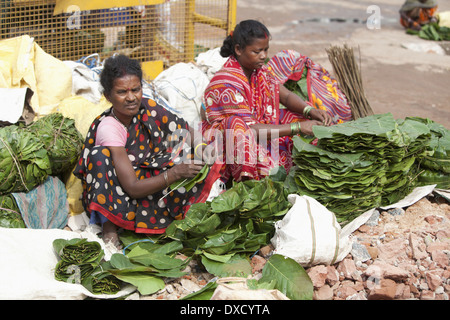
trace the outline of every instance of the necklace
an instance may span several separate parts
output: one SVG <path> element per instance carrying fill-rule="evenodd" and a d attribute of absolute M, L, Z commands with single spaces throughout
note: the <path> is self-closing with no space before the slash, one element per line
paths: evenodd
<path fill-rule="evenodd" d="M 127 127 L 119 120 L 115 114 L 113 108 L 111 111 L 111 115 L 126 129 L 128 131 Z"/>

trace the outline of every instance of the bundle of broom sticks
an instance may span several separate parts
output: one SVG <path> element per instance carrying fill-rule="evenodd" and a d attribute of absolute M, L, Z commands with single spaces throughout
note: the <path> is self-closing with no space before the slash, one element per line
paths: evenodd
<path fill-rule="evenodd" d="M 332 46 L 326 50 L 329 60 L 331 63 L 334 70 L 334 74 L 341 90 L 346 96 L 352 111 L 353 120 L 375 114 L 374 113 L 365 95 L 360 70 L 356 62 L 353 49 L 344 44 L 344 47 Z"/>

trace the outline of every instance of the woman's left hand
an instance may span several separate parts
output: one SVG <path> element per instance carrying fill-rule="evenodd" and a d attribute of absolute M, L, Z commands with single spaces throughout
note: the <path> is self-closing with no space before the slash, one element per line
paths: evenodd
<path fill-rule="evenodd" d="M 321 121 L 325 126 L 330 126 L 332 123 L 332 119 L 330 115 L 324 110 L 313 108 L 309 113 L 310 118 L 313 120 Z"/>

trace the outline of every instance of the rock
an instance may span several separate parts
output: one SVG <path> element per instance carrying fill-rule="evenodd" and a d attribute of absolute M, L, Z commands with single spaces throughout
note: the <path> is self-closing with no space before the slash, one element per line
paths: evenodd
<path fill-rule="evenodd" d="M 326 266 L 322 265 L 312 266 L 308 271 L 308 274 L 313 284 L 314 288 L 320 288 L 324 285 L 328 275 L 328 270 Z"/>
<path fill-rule="evenodd" d="M 371 256 L 366 248 L 367 247 L 357 242 L 353 242 L 352 247 L 351 254 L 356 261 L 359 261 L 364 262 L 371 259 Z"/>
<path fill-rule="evenodd" d="M 262 247 L 259 251 L 260 254 L 265 258 L 266 258 L 270 257 L 273 253 L 274 248 L 273 245 L 269 244 L 269 245 Z"/>
<path fill-rule="evenodd" d="M 253 273 L 261 272 L 264 266 L 267 261 L 266 259 L 258 255 L 254 255 L 251 260 L 252 272 Z"/>
<path fill-rule="evenodd" d="M 405 210 L 401 208 L 393 208 L 386 211 L 391 215 L 395 216 L 399 215 L 403 215 L 405 212 Z"/>
<path fill-rule="evenodd" d="M 396 281 L 401 281 L 405 280 L 409 277 L 409 273 L 403 269 L 394 266 L 386 263 L 382 261 L 377 260 L 364 271 L 364 275 L 371 278 L 382 279 L 390 279 Z"/>
<path fill-rule="evenodd" d="M 355 262 L 351 259 L 346 258 L 340 262 L 337 268 L 337 270 L 340 274 L 342 273 L 345 279 L 352 279 L 356 280 L 360 278 L 360 276 L 357 271 L 356 267 Z"/>
<path fill-rule="evenodd" d="M 193 281 L 185 278 L 181 278 L 181 281 L 180 281 L 182 288 L 185 291 L 183 292 L 189 294 L 195 292 L 201 289 L 201 287 Z"/>
<path fill-rule="evenodd" d="M 442 285 L 442 279 L 432 271 L 430 271 L 425 273 L 425 278 L 428 286 L 431 291 L 435 291 L 438 287 Z"/>
<path fill-rule="evenodd" d="M 376 260 L 378 257 L 379 251 L 377 247 L 368 246 L 367 248 L 366 246 L 366 248 L 368 252 L 371 257 L 371 260 Z"/>
<path fill-rule="evenodd" d="M 383 243 L 378 246 L 379 252 L 379 257 L 380 259 L 388 261 L 393 259 L 397 259 L 402 257 L 406 257 L 406 247 L 405 240 L 402 238 L 398 238 L 392 240 L 388 242 Z"/>
<path fill-rule="evenodd" d="M 336 297 L 344 300 L 353 295 L 357 294 L 357 292 L 353 287 L 344 285 L 337 290 Z"/>
<path fill-rule="evenodd" d="M 412 250 L 412 254 L 414 259 L 419 260 L 426 258 L 428 255 L 426 251 L 426 246 L 424 240 L 420 237 L 412 233 L 410 233 L 409 238 L 409 244 Z"/>
<path fill-rule="evenodd" d="M 327 277 L 326 282 L 331 286 L 333 286 L 339 282 L 339 274 L 335 267 L 333 266 L 327 266 Z"/>
<path fill-rule="evenodd" d="M 396 282 L 390 279 L 382 279 L 379 284 L 380 285 L 375 285 L 372 290 L 371 289 L 368 296 L 368 300 L 392 300 L 395 298 L 397 290 L 397 286 Z"/>
<path fill-rule="evenodd" d="M 371 216 L 365 224 L 365 225 L 370 226 L 377 226 L 379 222 L 380 212 L 378 210 L 374 210 L 374 211 Z"/>
<path fill-rule="evenodd" d="M 326 285 L 321 286 L 318 290 L 314 291 L 313 299 L 316 300 L 332 300 L 334 295 L 334 291 L 333 290 L 329 285 L 325 284 Z"/>
<path fill-rule="evenodd" d="M 436 250 L 431 253 L 432 262 L 433 260 L 436 264 L 438 266 L 441 268 L 444 268 L 448 266 L 449 264 L 449 258 L 447 254 L 442 251 L 441 251 Z"/>

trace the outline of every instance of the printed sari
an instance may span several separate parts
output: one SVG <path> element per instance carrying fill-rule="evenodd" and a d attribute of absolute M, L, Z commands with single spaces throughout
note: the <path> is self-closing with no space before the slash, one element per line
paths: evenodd
<path fill-rule="evenodd" d="M 108 147 L 95 145 L 96 130 L 99 123 L 112 112 L 109 108 L 94 120 L 88 132 L 79 161 L 74 171 L 74 175 L 81 179 L 83 187 L 82 202 L 87 213 L 99 213 L 118 226 L 137 233 L 158 234 L 164 233 L 167 226 L 174 220 L 183 219 L 190 206 L 195 203 L 206 201 L 213 183 L 217 180 L 219 166 L 215 164 L 211 166 L 207 178 L 197 184 L 189 191 L 182 187 L 173 191 L 166 189 L 140 199 L 134 199 L 129 197 L 120 185 Z M 154 100 L 143 98 L 140 110 L 134 117 L 128 129 L 126 149 L 138 179 L 151 178 L 160 174 L 180 162 L 191 158 L 191 146 L 188 138 L 188 123 L 157 104 Z"/>

